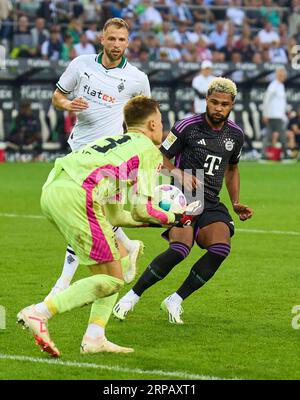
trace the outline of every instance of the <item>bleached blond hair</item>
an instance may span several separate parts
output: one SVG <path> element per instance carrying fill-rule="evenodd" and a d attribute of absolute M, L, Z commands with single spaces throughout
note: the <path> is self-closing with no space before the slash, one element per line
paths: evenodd
<path fill-rule="evenodd" d="M 234 100 L 237 94 L 237 88 L 235 83 L 231 80 L 227 78 L 221 77 L 217 77 L 213 79 L 209 85 L 207 92 L 207 96 L 211 95 L 214 92 L 227 93 L 231 95 L 232 99 L 233 100 Z"/>

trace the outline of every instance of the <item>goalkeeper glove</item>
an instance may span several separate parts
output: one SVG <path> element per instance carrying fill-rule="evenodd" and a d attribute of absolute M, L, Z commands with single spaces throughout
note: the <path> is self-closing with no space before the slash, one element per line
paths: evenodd
<path fill-rule="evenodd" d="M 175 221 L 173 225 L 177 227 L 184 227 L 191 226 L 192 222 L 194 218 L 195 217 L 191 215 L 187 215 L 185 212 L 182 214 L 176 214 L 175 212 Z"/>

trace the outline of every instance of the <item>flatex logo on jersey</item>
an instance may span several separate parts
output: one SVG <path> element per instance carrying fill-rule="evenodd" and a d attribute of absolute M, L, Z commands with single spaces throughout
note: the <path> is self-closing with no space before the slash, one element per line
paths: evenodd
<path fill-rule="evenodd" d="M 116 99 L 112 96 L 108 94 L 104 93 L 103 93 L 101 89 L 97 90 L 96 90 L 90 87 L 92 86 L 86 84 L 86 85 L 83 86 L 84 92 L 86 94 L 90 96 L 95 97 L 108 103 L 115 103 Z"/>

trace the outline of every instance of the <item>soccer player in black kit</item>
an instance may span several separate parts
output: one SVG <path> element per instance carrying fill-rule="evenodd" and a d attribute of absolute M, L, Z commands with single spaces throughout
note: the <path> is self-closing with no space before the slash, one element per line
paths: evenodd
<path fill-rule="evenodd" d="M 194 221 L 192 226 L 182 228 L 172 227 L 166 234 L 170 244 L 168 249 L 152 261 L 130 291 L 122 297 L 115 307 L 113 312 L 116 317 L 123 320 L 127 314 L 136 304 L 144 291 L 167 275 L 173 268 L 187 257 L 195 241 L 202 248 L 208 251 L 194 264 L 188 276 L 176 292 L 165 299 L 160 307 L 167 312 L 171 323 L 183 324 L 181 317 L 183 311 L 181 302 L 205 284 L 214 274 L 229 254 L 231 237 L 234 233 L 234 223 L 225 205 L 221 203 L 218 196 L 221 189 L 224 178 L 234 212 L 238 214 L 240 220 L 245 221 L 253 215 L 252 209 L 240 203 L 239 199 L 240 183 L 238 164 L 244 140 L 242 129 L 228 118 L 233 106 L 237 92 L 236 85 L 230 79 L 219 77 L 210 82 L 206 98 L 207 104 L 206 113 L 195 115 L 176 122 L 160 148 L 164 156 L 164 166 L 172 173 L 177 183 L 182 184 L 187 191 L 191 191 L 201 187 L 201 183 L 194 172 L 198 170 L 204 170 L 204 210 Z M 176 168 L 170 161 L 174 156 L 176 161 Z M 185 169 L 192 170 L 192 174 L 185 173 Z"/>

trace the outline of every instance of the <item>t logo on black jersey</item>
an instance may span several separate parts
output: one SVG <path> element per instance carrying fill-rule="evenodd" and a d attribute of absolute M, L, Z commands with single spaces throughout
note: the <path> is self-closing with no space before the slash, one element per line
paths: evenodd
<path fill-rule="evenodd" d="M 222 157 L 215 156 L 211 155 L 208 154 L 205 161 L 204 166 L 205 169 L 209 168 L 208 169 L 207 173 L 205 170 L 205 174 L 208 175 L 214 176 L 214 171 L 219 170 L 219 166 L 222 160 Z"/>

